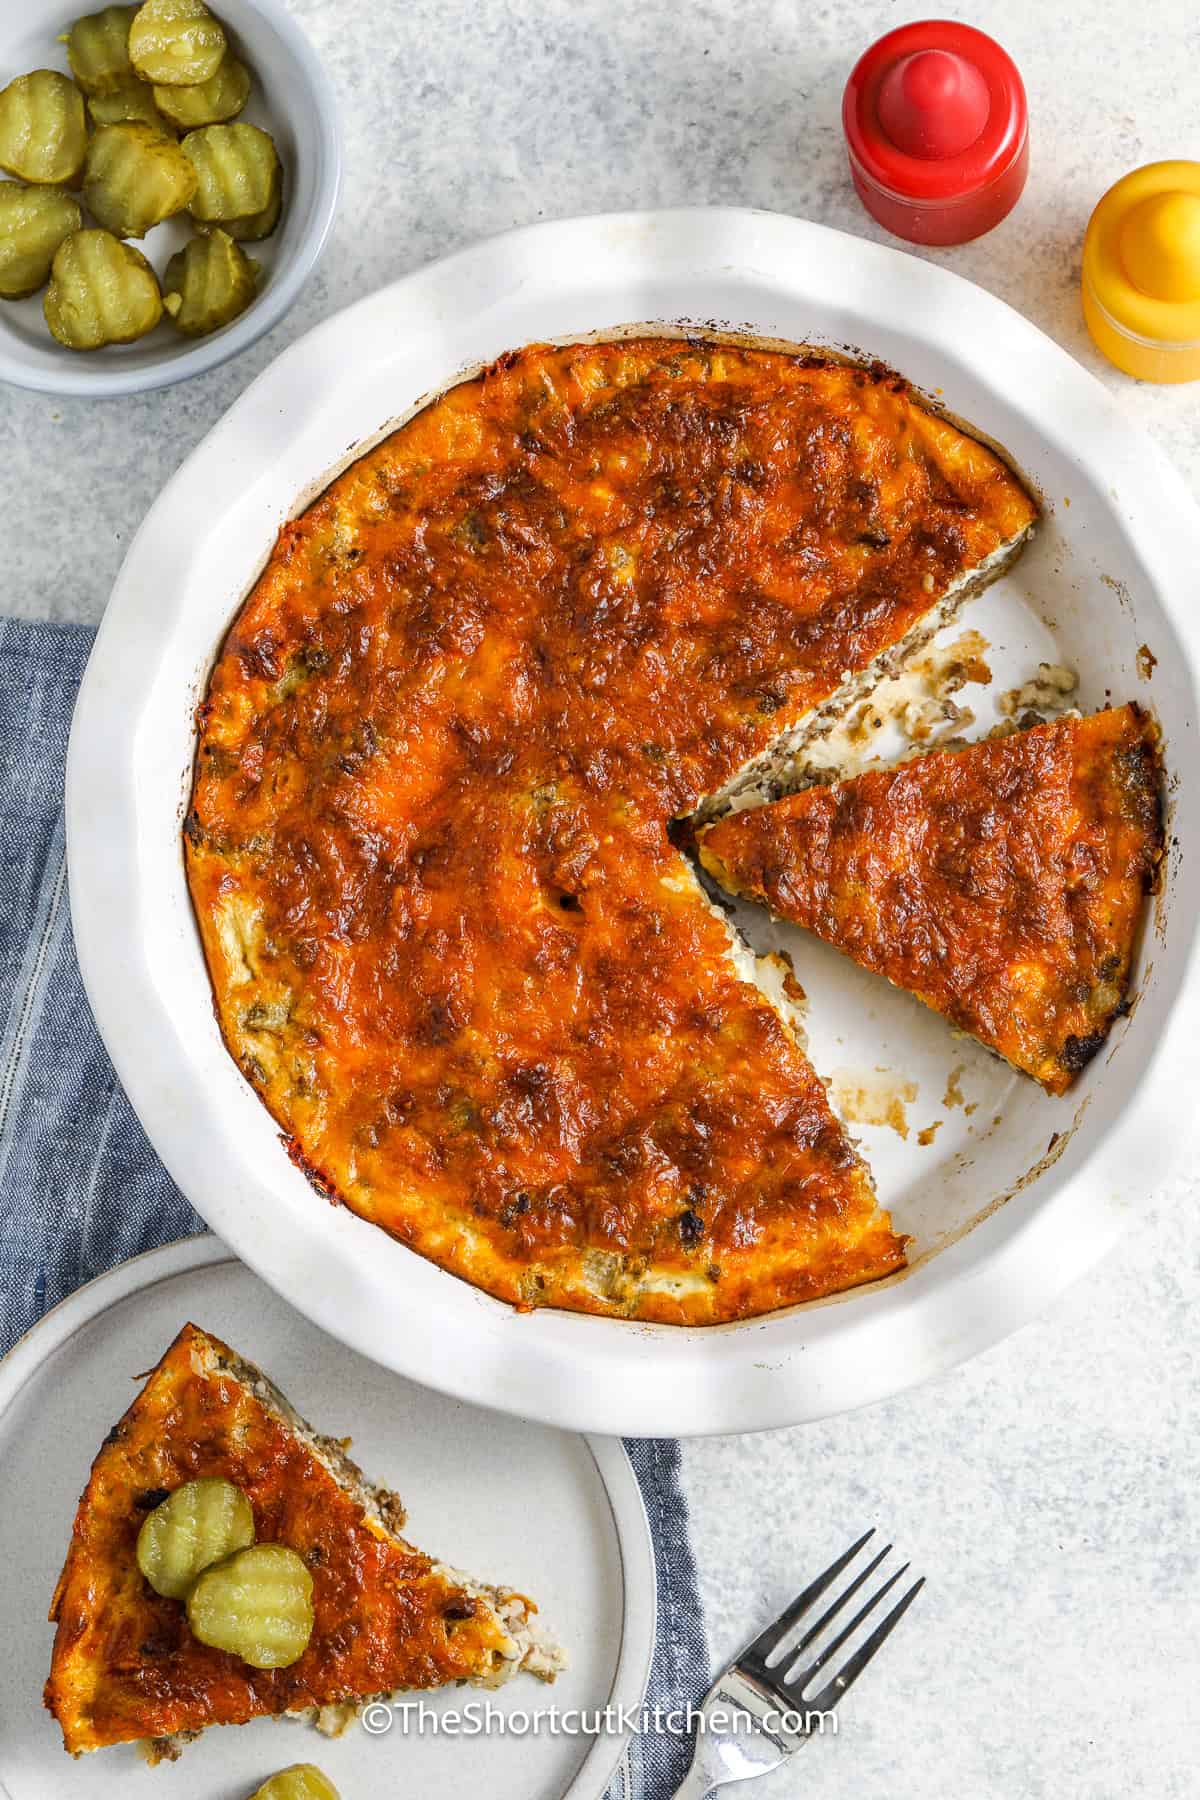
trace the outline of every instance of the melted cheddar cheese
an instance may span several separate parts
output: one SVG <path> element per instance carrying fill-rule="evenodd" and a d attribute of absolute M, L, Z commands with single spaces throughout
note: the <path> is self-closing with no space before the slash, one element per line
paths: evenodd
<path fill-rule="evenodd" d="M 186 845 L 189 881 L 225 1039 L 314 1186 L 428 1258 L 505 1300 L 688 1324 L 737 1319 L 870 1280 L 901 1266 L 904 1250 L 788 1024 L 733 964 L 729 938 L 668 830 L 930 621 L 947 595 L 1018 544 L 1036 515 L 1028 493 L 996 454 L 925 409 L 898 377 L 806 355 L 662 339 L 526 348 L 451 390 L 350 467 L 280 538 L 219 656 L 204 703 Z"/>

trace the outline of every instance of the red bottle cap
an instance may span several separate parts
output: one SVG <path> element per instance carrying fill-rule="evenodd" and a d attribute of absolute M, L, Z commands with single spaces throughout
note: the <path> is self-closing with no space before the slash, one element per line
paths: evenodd
<path fill-rule="evenodd" d="M 974 28 L 951 21 L 931 20 L 902 26 L 877 41 L 863 54 L 850 76 L 843 99 L 843 123 L 854 185 L 869 212 L 890 231 L 913 242 L 944 245 L 964 242 L 992 228 L 1012 209 L 1024 186 L 1028 163 L 1028 114 L 1023 82 L 1012 60 L 994 40 Z"/>

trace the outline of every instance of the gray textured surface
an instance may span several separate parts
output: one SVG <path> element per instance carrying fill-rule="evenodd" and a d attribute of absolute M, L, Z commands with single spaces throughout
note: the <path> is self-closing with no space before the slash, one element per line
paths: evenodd
<path fill-rule="evenodd" d="M 806 1430 L 690 1445 L 686 1465 L 716 1653 L 725 1652 L 865 1520 L 894 1531 L 932 1580 L 919 1612 L 847 1704 L 840 1739 L 813 1745 L 768 1791 L 862 1800 L 1179 1798 L 1196 1794 L 1200 1493 L 1200 1362 L 1196 1341 L 1200 1256 L 1194 1182 L 1149 1202 L 1143 1229 L 1049 1318 L 936 1384 L 881 1407 Z M 400 8 L 359 0 L 293 0 L 340 88 L 348 131 L 345 203 L 324 263 L 287 322 L 236 364 L 161 396 L 97 404 L 0 391 L 0 489 L 8 574 L 5 608 L 31 616 L 97 620 L 129 536 L 165 479 L 253 375 L 298 334 L 356 295 L 476 237 L 543 217 L 614 208 L 709 202 L 758 204 L 874 235 L 845 177 L 838 128 L 839 89 L 859 48 L 917 8 L 718 0 L 680 8 L 658 0 L 414 0 Z M 982 242 L 935 256 L 1015 304 L 1100 375 L 1200 488 L 1200 388 L 1142 389 L 1103 365 L 1084 335 L 1077 304 L 1078 249 L 1090 207 L 1118 174 L 1154 156 L 1200 156 L 1200 117 L 1194 103 L 1200 22 L 1183 0 L 1153 0 L 1131 15 L 1105 0 L 1083 0 L 1066 14 L 1030 0 L 980 0 L 969 16 L 1004 39 L 1026 74 L 1033 116 L 1033 175 L 1019 211 Z"/>

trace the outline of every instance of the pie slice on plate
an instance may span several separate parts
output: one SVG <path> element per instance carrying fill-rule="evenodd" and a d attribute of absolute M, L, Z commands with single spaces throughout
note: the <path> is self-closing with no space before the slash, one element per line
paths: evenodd
<path fill-rule="evenodd" d="M 1154 728 L 1135 706 L 1127 705 L 1086 718 L 1068 717 L 954 751 L 938 752 L 727 816 L 699 834 L 699 853 L 704 866 L 724 887 L 807 929 L 916 997 L 1056 1094 L 1061 1094 L 1102 1045 L 1114 1019 L 1123 1012 L 1137 927 L 1162 854 L 1159 756 Z"/>
<path fill-rule="evenodd" d="M 262 1715 L 307 1717 L 328 1733 L 340 1731 L 367 1699 L 464 1680 L 494 1687 L 522 1669 L 550 1681 L 563 1665 L 562 1651 L 535 1629 L 533 1602 L 509 1589 L 484 1586 L 441 1564 L 400 1537 L 404 1513 L 397 1496 L 367 1481 L 338 1441 L 315 1434 L 264 1375 L 217 1339 L 188 1323 L 153 1370 L 136 1400 L 108 1435 L 93 1465 L 49 1616 L 58 1625 L 45 1698 L 73 1755 L 132 1740 L 141 1742 L 152 1761 L 177 1755 L 181 1744 L 212 1724 L 240 1724 Z M 148 1516 L 182 1485 L 207 1477 L 230 1483 L 250 1502 L 257 1545 L 285 1546 L 301 1559 L 311 1578 L 311 1635 L 297 1660 L 285 1667 L 259 1668 L 194 1636 L 184 1601 L 155 1592 L 139 1567 L 139 1533 Z"/>

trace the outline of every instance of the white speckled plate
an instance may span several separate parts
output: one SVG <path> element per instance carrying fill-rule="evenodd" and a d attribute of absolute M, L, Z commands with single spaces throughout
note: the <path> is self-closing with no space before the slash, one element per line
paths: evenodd
<path fill-rule="evenodd" d="M 744 210 L 700 210 L 565 221 L 498 237 L 362 300 L 291 348 L 251 386 L 165 489 L 128 552 L 81 693 L 70 750 L 68 813 L 72 902 L 80 961 L 98 1023 L 135 1107 L 177 1183 L 241 1256 L 323 1328 L 388 1366 L 462 1397 L 560 1425 L 631 1434 L 724 1432 L 788 1424 L 870 1401 L 941 1370 L 1022 1323 L 1118 1238 L 1186 1141 L 1200 1061 L 1195 1005 L 1200 787 L 1196 782 L 1199 514 L 1178 477 L 1096 381 L 1012 309 L 941 267 L 812 224 Z M 602 333 L 638 322 L 727 324 L 768 338 L 856 346 L 891 363 L 1008 450 L 1046 496 L 1047 515 L 1030 552 L 962 616 L 986 637 L 993 684 L 966 691 L 979 733 L 992 722 L 995 695 L 1051 660 L 1077 669 L 1082 707 L 1136 698 L 1159 715 L 1172 782 L 1169 877 L 1137 964 L 1137 1006 L 1065 1100 L 1051 1100 L 908 999 L 798 932 L 780 938 L 760 914 L 749 925 L 759 944 L 785 941 L 806 991 L 812 1059 L 843 1096 L 866 1086 L 906 1094 L 907 1138 L 884 1126 L 857 1125 L 883 1201 L 912 1241 L 913 1267 L 892 1281 L 758 1321 L 704 1330 L 644 1326 L 546 1311 L 521 1317 L 313 1195 L 220 1041 L 184 878 L 178 831 L 193 758 L 193 711 L 218 644 L 281 526 L 350 456 L 467 369 L 530 340 Z"/>
<path fill-rule="evenodd" d="M 653 1653 L 656 1609 L 653 1554 L 638 1485 L 620 1442 L 584 1438 L 499 1418 L 419 1388 L 333 1342 L 265 1287 L 216 1240 L 202 1237 L 139 1257 L 83 1288 L 47 1316 L 0 1365 L 0 1794 L 7 1800 L 126 1800 L 145 1794 L 180 1800 L 244 1800 L 271 1772 L 298 1760 L 321 1766 L 345 1795 L 472 1793 L 505 1800 L 592 1800 L 604 1790 L 626 1740 L 616 1731 L 598 1737 L 525 1730 L 522 1713 L 641 1705 Z M 512 1730 L 450 1736 L 394 1711 L 391 1729 L 377 1735 L 357 1724 L 333 1742 L 301 1724 L 260 1720 L 242 1728 L 212 1730 L 187 1747 L 179 1763 L 152 1771 L 128 1745 L 72 1761 L 41 1699 L 54 1634 L 45 1617 L 90 1464 L 106 1433 L 138 1391 L 134 1375 L 152 1365 L 188 1319 L 212 1330 L 260 1365 L 318 1430 L 353 1437 L 353 1454 L 366 1472 L 402 1494 L 414 1542 L 485 1579 L 508 1581 L 537 1598 L 544 1619 L 568 1649 L 570 1666 L 551 1688 L 522 1676 L 495 1692 L 456 1687 L 423 1697 L 435 1715 L 490 1703 Z"/>

